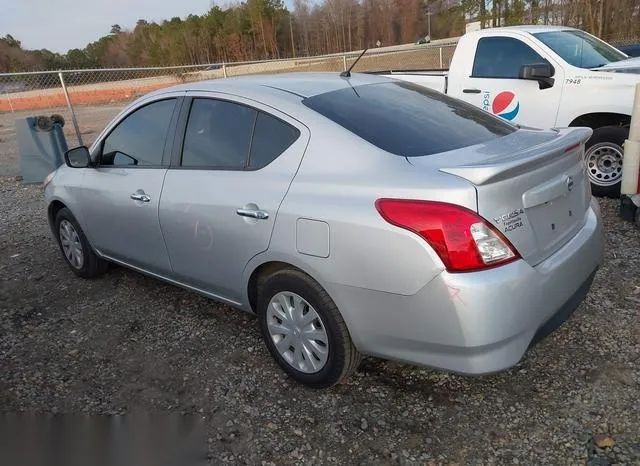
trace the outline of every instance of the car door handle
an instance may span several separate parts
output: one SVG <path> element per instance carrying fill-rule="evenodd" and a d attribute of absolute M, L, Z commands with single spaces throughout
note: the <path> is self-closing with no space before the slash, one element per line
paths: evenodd
<path fill-rule="evenodd" d="M 481 90 L 479 89 L 474 89 L 468 88 L 470 89 L 463 89 L 463 93 L 472 94 L 477 94 L 481 93 Z"/>
<path fill-rule="evenodd" d="M 151 198 L 146 194 L 134 193 L 130 195 L 130 198 L 133 200 L 145 202 L 150 202 Z"/>
<path fill-rule="evenodd" d="M 266 219 L 270 218 L 268 212 L 262 210 L 246 209 L 240 208 L 242 209 L 237 209 L 237 214 L 240 216 L 253 218 L 258 219 Z"/>

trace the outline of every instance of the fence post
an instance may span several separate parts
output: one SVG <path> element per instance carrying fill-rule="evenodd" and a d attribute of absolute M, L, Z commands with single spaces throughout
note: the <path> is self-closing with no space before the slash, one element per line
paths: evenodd
<path fill-rule="evenodd" d="M 439 53 L 440 69 L 442 69 L 444 68 L 443 63 L 443 48 L 441 45 L 439 48 Z"/>
<path fill-rule="evenodd" d="M 347 69 L 346 55 L 343 55 L 343 71 L 346 71 Z"/>
<path fill-rule="evenodd" d="M 14 112 L 14 108 L 12 104 L 10 95 L 8 91 L 4 92 L 6 93 L 7 99 L 12 113 Z"/>
<path fill-rule="evenodd" d="M 227 78 L 226 65 L 223 61 L 222 66 L 223 74 L 224 78 Z"/>
<path fill-rule="evenodd" d="M 78 142 L 80 146 L 84 145 L 76 118 L 75 114 L 70 98 L 65 84 L 63 74 L 61 70 L 58 74 L 67 103 L 69 109 L 71 113 L 72 120 L 75 130 Z"/>

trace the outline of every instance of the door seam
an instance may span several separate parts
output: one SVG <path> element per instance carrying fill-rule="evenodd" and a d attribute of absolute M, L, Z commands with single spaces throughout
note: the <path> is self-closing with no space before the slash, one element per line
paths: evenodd
<path fill-rule="evenodd" d="M 157 206 L 157 214 L 158 224 L 163 242 L 164 247 L 166 255 L 168 259 L 171 274 L 175 274 L 171 257 L 166 242 L 165 234 L 162 226 L 162 222 L 160 214 L 160 208 L 164 192 L 164 186 L 167 174 L 168 174 L 169 170 L 165 168 L 164 174 L 162 180 L 161 188 Z"/>

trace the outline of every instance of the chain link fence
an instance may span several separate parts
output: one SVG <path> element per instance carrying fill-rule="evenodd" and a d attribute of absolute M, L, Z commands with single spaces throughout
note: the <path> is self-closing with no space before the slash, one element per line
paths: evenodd
<path fill-rule="evenodd" d="M 292 59 L 148 68 L 125 68 L 12 73 L 0 73 L 0 175 L 16 175 L 19 171 L 19 155 L 14 127 L 17 119 L 32 116 L 46 116 L 59 115 L 66 121 L 63 129 L 70 146 L 80 142 L 89 146 L 105 125 L 130 102 L 151 91 L 182 83 L 237 76 L 297 72 L 342 72 L 353 64 L 361 52 Z M 447 69 L 457 42 L 456 38 L 420 45 L 406 45 L 376 48 L 367 51 L 354 67 L 353 72 L 380 72 L 396 70 Z"/>
<path fill-rule="evenodd" d="M 298 72 L 340 72 L 350 66 L 360 53 L 353 53 L 305 58 L 262 61 L 149 68 L 126 68 L 56 71 L 0 74 L 0 112 L 13 112 L 27 110 L 46 110 L 65 106 L 67 102 L 63 88 L 66 84 L 72 105 L 96 105 L 130 101 L 150 91 L 180 83 L 244 75 Z M 376 71 L 422 69 L 447 69 L 456 44 L 449 44 L 444 46 L 434 46 L 428 45 L 387 47 L 383 52 L 376 49 L 367 52 L 357 64 L 353 71 Z"/>
<path fill-rule="evenodd" d="M 0 174 L 16 174 L 19 154 L 13 128 L 16 119 L 37 115 L 50 116 L 54 114 L 61 115 L 65 121 L 64 132 L 71 146 L 81 139 L 84 144 L 89 145 L 105 125 L 127 104 L 148 92 L 182 83 L 237 76 L 297 72 L 340 72 L 350 67 L 361 53 L 353 52 L 312 57 L 276 60 L 147 68 L 126 68 L 52 71 L 19 73 L 0 73 Z M 373 72 L 448 69 L 453 55 L 458 38 L 451 38 L 420 45 L 413 44 L 369 49 L 354 67 L 353 72 Z M 640 42 L 636 34 L 612 36 L 605 38 L 614 45 L 628 45 Z"/>

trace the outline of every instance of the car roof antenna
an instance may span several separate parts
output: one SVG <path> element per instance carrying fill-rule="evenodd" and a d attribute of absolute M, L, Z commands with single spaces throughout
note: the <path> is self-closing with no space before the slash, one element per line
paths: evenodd
<path fill-rule="evenodd" d="M 360 59 L 366 52 L 369 48 L 365 48 L 362 52 L 357 58 L 351 65 L 348 69 L 340 73 L 340 76 L 345 78 L 349 78 L 351 75 L 351 71 L 356 64 Z"/>

